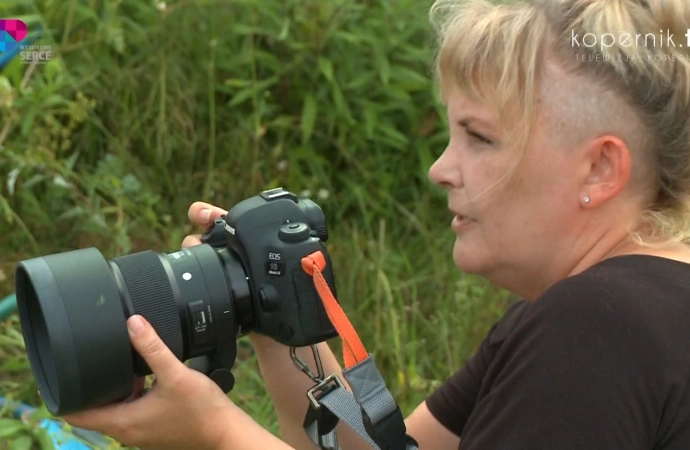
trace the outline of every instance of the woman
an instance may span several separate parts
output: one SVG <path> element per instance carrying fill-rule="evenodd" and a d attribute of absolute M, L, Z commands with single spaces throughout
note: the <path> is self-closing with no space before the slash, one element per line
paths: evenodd
<path fill-rule="evenodd" d="M 690 97 L 690 65 L 685 50 L 685 34 L 690 25 L 690 3 L 685 0 L 540 0 L 497 6 L 477 0 L 462 2 L 437 1 L 431 12 L 439 19 L 438 78 L 450 123 L 450 143 L 430 170 L 430 179 L 447 190 L 455 235 L 454 261 L 462 271 L 479 274 L 523 297 L 498 321 L 467 365 L 422 403 L 406 420 L 407 429 L 423 449 L 627 449 L 690 449 L 690 280 Z M 69 417 L 70 423 L 102 431 L 130 444 L 146 448 L 249 449 L 314 448 L 302 430 L 308 380 L 295 370 L 285 348 L 263 336 L 251 336 L 263 377 L 276 405 L 284 443 L 258 426 L 205 377 L 184 367 L 137 316 L 128 323 L 143 326 L 131 339 L 157 375 L 158 384 L 142 399 Z M 224 211 L 204 203 L 194 203 L 189 210 L 190 219 L 203 228 Z M 368 448 L 346 428 L 337 432 L 343 449 Z M 320 346 L 327 373 L 340 371 L 338 363 L 325 345 Z M 183 246 L 199 244 L 198 236 L 187 236 Z"/>

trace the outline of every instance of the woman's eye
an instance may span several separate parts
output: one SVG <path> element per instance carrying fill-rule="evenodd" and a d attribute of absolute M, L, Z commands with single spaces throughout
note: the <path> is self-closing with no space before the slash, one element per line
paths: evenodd
<path fill-rule="evenodd" d="M 475 132 L 468 129 L 466 129 L 467 134 L 473 139 L 476 140 L 481 143 L 486 144 L 492 144 L 492 141 L 486 138 L 480 134 Z"/>

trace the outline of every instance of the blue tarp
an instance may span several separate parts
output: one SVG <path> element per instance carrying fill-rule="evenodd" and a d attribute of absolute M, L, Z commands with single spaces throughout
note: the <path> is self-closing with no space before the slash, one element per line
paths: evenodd
<path fill-rule="evenodd" d="M 88 450 L 92 449 L 105 450 L 112 448 L 112 442 L 108 442 L 101 434 L 93 431 L 70 427 L 62 421 L 55 419 L 42 419 L 39 423 L 40 427 L 47 430 L 47 431 L 57 450 Z M 36 408 L 22 403 L 16 402 L 10 403 L 5 397 L 0 397 L 0 409 L 4 409 L 9 407 L 9 411 L 15 419 L 26 421 L 36 412 Z"/>

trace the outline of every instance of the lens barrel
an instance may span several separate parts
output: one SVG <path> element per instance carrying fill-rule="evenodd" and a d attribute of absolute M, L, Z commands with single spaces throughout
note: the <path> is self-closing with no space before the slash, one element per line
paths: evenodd
<path fill-rule="evenodd" d="M 211 354 L 217 346 L 217 339 L 234 339 L 237 301 L 247 310 L 249 290 L 243 268 L 224 248 L 220 253 L 209 245 L 200 245 L 171 253 L 141 252 L 106 260 L 97 248 L 82 249 L 20 261 L 15 274 L 17 301 L 22 331 L 30 364 L 42 398 L 51 414 L 59 416 L 122 400 L 131 394 L 136 377 L 151 374 L 150 369 L 132 347 L 125 321 L 134 313 L 144 316 L 179 360 Z"/>

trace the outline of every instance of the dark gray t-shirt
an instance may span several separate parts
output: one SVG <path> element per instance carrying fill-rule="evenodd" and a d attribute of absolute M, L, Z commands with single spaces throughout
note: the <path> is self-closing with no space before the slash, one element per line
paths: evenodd
<path fill-rule="evenodd" d="M 690 392 L 688 388 L 690 373 L 690 265 L 654 256 L 631 255 L 611 258 L 556 284 L 534 302 L 520 301 L 514 304 L 492 328 L 478 350 L 459 371 L 427 399 L 427 406 L 438 421 L 461 438 L 461 450 L 659 450 L 690 450 Z"/>

